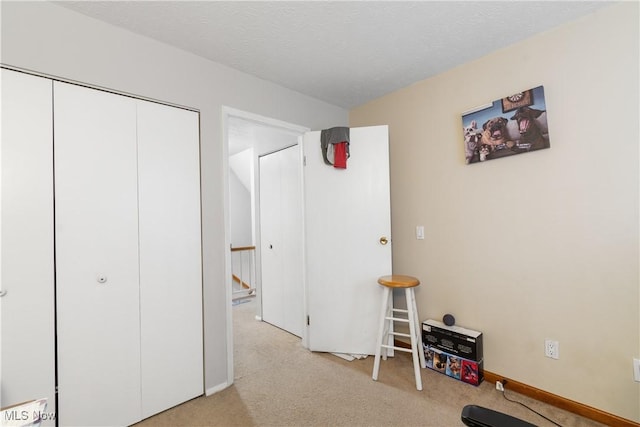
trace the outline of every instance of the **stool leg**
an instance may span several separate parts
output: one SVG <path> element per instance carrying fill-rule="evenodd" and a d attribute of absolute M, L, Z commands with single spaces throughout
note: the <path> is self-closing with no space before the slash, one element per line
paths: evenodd
<path fill-rule="evenodd" d="M 382 352 L 382 356 L 383 360 L 387 360 L 387 357 L 395 357 L 394 348 L 395 338 L 393 334 L 394 330 L 394 320 L 387 320 L 384 325 L 383 344 L 386 344 L 390 347 L 383 348 Z M 394 317 L 393 311 L 394 303 L 394 292 L 392 288 L 387 288 L 388 290 L 387 307 L 385 316 L 388 318 Z"/>
<path fill-rule="evenodd" d="M 417 330 L 416 317 L 417 319 L 414 291 L 413 287 L 405 289 L 408 312 L 409 325 L 411 340 L 412 356 L 417 390 L 422 391 L 422 386 L 420 360 L 417 345 L 417 336 L 416 334 Z M 419 351 L 423 351 L 421 347 Z"/>
<path fill-rule="evenodd" d="M 390 288 L 384 287 L 383 292 L 382 302 L 380 314 L 379 330 L 376 345 L 376 353 L 375 355 L 373 372 L 372 376 L 373 380 L 377 380 L 380 364 L 380 357 L 383 350 L 382 345 L 384 339 L 385 331 L 385 324 L 388 313 L 389 302 Z M 386 360 L 386 348 L 383 354 Z"/>
<path fill-rule="evenodd" d="M 417 341 L 417 345 L 419 353 L 421 365 L 422 368 L 426 368 L 426 362 L 423 343 L 422 338 L 422 326 L 419 318 L 416 301 L 415 295 L 415 291 L 413 291 L 412 294 L 413 307 L 414 311 L 416 330 Z"/>

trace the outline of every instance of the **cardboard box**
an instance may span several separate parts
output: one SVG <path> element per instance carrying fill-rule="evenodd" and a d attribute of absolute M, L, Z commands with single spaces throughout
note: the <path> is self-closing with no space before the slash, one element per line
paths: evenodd
<path fill-rule="evenodd" d="M 435 320 L 428 319 L 423 322 L 422 327 L 422 337 L 424 345 L 436 348 L 449 354 L 454 355 L 469 360 L 479 362 L 483 360 L 483 356 L 482 333 L 480 332 L 457 326 L 447 326 L 443 323 Z"/>
<path fill-rule="evenodd" d="M 432 346 L 427 345 L 424 349 L 427 368 L 437 371 L 453 378 L 476 386 L 480 384 L 484 379 L 483 368 L 483 361 L 474 361 L 450 354 Z"/>

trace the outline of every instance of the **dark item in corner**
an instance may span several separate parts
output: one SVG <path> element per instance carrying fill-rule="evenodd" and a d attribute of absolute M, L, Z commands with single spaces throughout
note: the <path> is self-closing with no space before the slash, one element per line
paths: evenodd
<path fill-rule="evenodd" d="M 453 326 L 455 323 L 455 319 L 453 315 L 449 314 L 445 314 L 443 317 L 443 323 L 447 326 Z"/>
<path fill-rule="evenodd" d="M 463 409 L 461 415 L 461 420 L 466 426 L 473 427 L 536 427 L 536 425 L 527 422 L 509 415 L 486 408 L 474 405 L 466 405 Z"/>
<path fill-rule="evenodd" d="M 441 322 L 432 319 L 428 319 L 422 322 L 423 346 L 430 346 L 449 354 L 473 361 L 479 362 L 483 360 L 483 336 L 482 332 L 477 331 L 457 326 L 448 326 Z"/>
<path fill-rule="evenodd" d="M 347 127 L 333 127 L 335 128 L 326 129 L 321 131 L 321 147 L 324 163 L 337 168 L 346 168 L 346 159 L 350 157 L 349 147 L 350 139 L 350 129 Z"/>

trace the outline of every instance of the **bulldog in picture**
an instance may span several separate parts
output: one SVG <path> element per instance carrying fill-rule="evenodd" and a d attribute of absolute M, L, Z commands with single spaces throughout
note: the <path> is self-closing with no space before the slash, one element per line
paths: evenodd
<path fill-rule="evenodd" d="M 507 126 L 508 120 L 503 117 L 497 117 L 490 119 L 483 124 L 483 130 L 482 134 L 481 145 L 487 145 L 491 147 L 491 151 L 504 148 L 512 148 L 515 144 L 515 142 L 510 140 L 508 135 Z"/>

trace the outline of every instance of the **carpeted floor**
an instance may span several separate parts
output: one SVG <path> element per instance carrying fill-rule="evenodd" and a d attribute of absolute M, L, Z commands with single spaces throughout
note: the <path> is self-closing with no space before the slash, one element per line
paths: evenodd
<path fill-rule="evenodd" d="M 199 397 L 141 422 L 137 426 L 403 426 L 463 426 L 459 415 L 466 404 L 475 404 L 503 412 L 540 426 L 554 426 L 550 422 L 519 404 L 507 401 L 493 384 L 484 383 L 477 387 L 460 382 L 428 369 L 422 369 L 423 391 L 416 391 L 410 354 L 402 353 L 381 363 L 378 382 L 371 380 L 373 356 L 349 362 L 333 355 L 321 353 L 313 353 L 303 348 L 299 338 L 266 323 L 255 321 L 255 300 L 233 305 L 234 327 L 235 384 L 222 391 L 207 397 Z M 598 423 L 506 390 L 507 396 L 523 403 L 563 426 L 584 427 L 603 426 Z"/>

